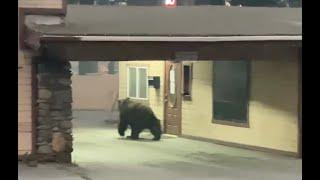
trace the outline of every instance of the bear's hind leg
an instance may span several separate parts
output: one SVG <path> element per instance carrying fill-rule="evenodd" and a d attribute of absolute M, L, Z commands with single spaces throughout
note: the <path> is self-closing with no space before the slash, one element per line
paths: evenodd
<path fill-rule="evenodd" d="M 161 136 L 162 133 L 160 128 L 156 126 L 153 126 L 150 130 L 154 137 L 153 140 L 157 140 L 156 141 L 160 140 Z"/>
<path fill-rule="evenodd" d="M 132 129 L 131 134 L 132 135 L 127 137 L 134 140 L 138 140 L 139 139 L 139 135 L 141 131 Z"/>

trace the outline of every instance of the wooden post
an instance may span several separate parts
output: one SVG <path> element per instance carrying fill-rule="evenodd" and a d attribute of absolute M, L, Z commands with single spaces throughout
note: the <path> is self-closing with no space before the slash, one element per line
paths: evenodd
<path fill-rule="evenodd" d="M 298 155 L 301 159 L 302 157 L 302 48 L 299 48 L 298 68 Z"/>

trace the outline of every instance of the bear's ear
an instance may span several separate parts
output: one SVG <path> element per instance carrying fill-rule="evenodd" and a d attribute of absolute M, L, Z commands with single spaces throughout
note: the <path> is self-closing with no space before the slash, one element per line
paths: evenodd
<path fill-rule="evenodd" d="M 123 100 L 120 99 L 116 102 L 118 102 L 118 106 L 120 106 L 122 104 Z"/>

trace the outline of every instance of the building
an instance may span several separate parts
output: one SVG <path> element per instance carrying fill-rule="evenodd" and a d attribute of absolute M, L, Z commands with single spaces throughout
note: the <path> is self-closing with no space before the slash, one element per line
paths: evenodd
<path fill-rule="evenodd" d="M 130 6 L 124 7 L 110 6 L 66 5 L 66 1 L 41 1 L 34 9 L 21 2 L 19 16 L 20 57 L 19 62 L 19 156 L 27 152 L 37 154 L 40 161 L 48 161 L 71 162 L 72 144 L 72 77 L 70 61 L 128 61 L 119 64 L 119 97 L 134 96 L 152 107 L 163 121 L 166 133 L 188 136 L 244 145 L 249 147 L 270 149 L 297 155 L 301 153 L 301 79 L 300 65 L 301 61 L 301 8 L 230 8 L 211 6 L 196 7 L 182 6 L 175 9 L 169 9 L 162 7 L 144 7 Z M 233 75 L 231 79 L 221 79 L 221 74 Z M 226 102 L 226 98 L 236 104 L 238 108 L 234 108 Z M 240 88 L 242 95 L 240 99 L 234 88 Z M 129 76 L 133 81 L 127 81 L 126 70 L 133 74 Z M 230 88 L 221 86 L 223 81 L 228 81 Z M 128 85 L 136 88 L 135 92 L 127 89 Z M 240 122 L 228 122 L 229 118 L 239 120 Z M 231 60 L 239 60 L 234 64 L 227 64 Z M 234 84 L 235 80 L 241 74 L 238 84 Z M 184 96 L 177 92 L 184 89 Z M 219 123 L 214 117 L 224 120 Z M 180 82 L 185 82 L 182 89 Z M 224 97 L 225 88 L 228 93 Z M 228 109 L 230 113 L 222 111 Z M 212 87 L 213 81 L 216 88 Z M 248 109 L 244 108 L 247 103 Z"/>
<path fill-rule="evenodd" d="M 112 61 L 96 61 L 90 62 L 85 61 L 77 62 L 71 62 L 72 78 L 71 76 L 73 93 L 72 94 L 73 98 L 72 107 L 75 110 L 96 110 L 110 112 L 115 103 L 118 98 L 119 85 L 119 81 L 117 67 L 118 62 Z"/>
<path fill-rule="evenodd" d="M 287 154 L 297 155 L 299 146 L 299 109 L 298 105 L 299 99 L 298 91 L 299 77 L 299 60 L 296 52 L 284 52 L 283 58 L 275 57 L 268 59 L 261 59 L 225 61 L 183 61 L 176 63 L 165 61 L 150 62 L 146 61 L 130 62 L 120 62 L 120 88 L 119 95 L 120 99 L 128 97 L 134 100 L 147 104 L 154 110 L 157 117 L 161 118 L 165 133 L 203 140 L 210 140 L 215 143 L 267 151 L 276 151 Z M 140 82 L 153 76 L 160 77 L 160 89 L 145 85 L 133 84 L 138 81 Z M 170 67 L 175 68 L 175 79 L 170 81 Z M 134 91 L 135 86 L 139 88 L 134 95 Z M 296 57 L 289 55 L 288 53 L 296 54 Z M 173 109 L 177 114 L 171 115 Z M 133 73 L 137 71 L 144 73 Z M 176 106 L 175 109 L 169 106 Z"/>
<path fill-rule="evenodd" d="M 258 42 L 269 44 L 264 47 L 265 51 L 255 52 L 261 48 L 255 45 L 245 47 L 237 40 L 233 40 L 228 37 L 221 38 L 229 41 L 236 50 L 230 51 L 224 43 L 216 45 L 213 54 L 218 52 L 217 58 L 207 59 L 199 59 L 196 52 L 182 53 L 177 55 L 175 61 L 166 60 L 148 61 L 120 62 L 120 76 L 119 98 L 122 99 L 128 97 L 136 101 L 144 103 L 150 106 L 162 123 L 165 133 L 203 140 L 207 140 L 222 144 L 265 151 L 274 151 L 285 154 L 299 156 L 301 146 L 300 107 L 300 79 L 301 47 L 298 46 L 294 48 L 290 45 L 278 44 L 282 42 L 288 42 L 288 40 L 266 40 L 277 33 L 275 29 L 268 27 L 266 39 Z M 160 77 L 160 87 L 156 88 L 147 84 L 154 77 Z M 244 29 L 244 33 L 254 36 L 258 28 L 248 26 Z M 283 36 L 293 37 L 291 33 L 292 29 L 288 28 L 282 32 Z M 249 38 L 245 42 L 257 42 L 255 38 Z M 230 31 L 222 28 L 219 33 L 223 34 Z M 240 20 L 235 26 L 245 27 Z M 297 39 L 289 42 L 296 43 L 301 41 Z M 238 53 L 242 50 L 246 55 Z M 297 31 L 297 36 L 302 33 Z M 280 46 L 284 50 L 278 50 Z M 231 35 L 237 36 L 237 33 Z"/>
<path fill-rule="evenodd" d="M 36 108 L 37 104 L 37 99 L 36 101 L 37 93 L 36 89 L 37 87 L 37 83 L 36 79 L 37 71 L 36 65 L 33 59 L 37 53 L 30 48 L 26 47 L 26 37 L 28 33 L 26 28 L 24 24 L 26 20 L 26 16 L 33 15 L 47 15 L 55 17 L 55 16 L 60 17 L 66 14 L 67 1 L 61 0 L 19 0 L 18 3 L 19 10 L 18 11 L 19 20 L 18 45 L 18 114 L 18 155 L 21 156 L 25 154 L 36 153 L 37 146 L 36 141 L 37 136 L 36 135 L 37 112 Z M 53 24 L 55 20 L 54 18 Z"/>

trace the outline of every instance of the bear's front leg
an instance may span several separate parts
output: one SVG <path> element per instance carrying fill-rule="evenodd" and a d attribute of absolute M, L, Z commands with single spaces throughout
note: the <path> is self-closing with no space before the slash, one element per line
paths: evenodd
<path fill-rule="evenodd" d="M 118 132 L 120 136 L 124 136 L 125 134 L 126 128 L 127 130 L 128 124 L 124 121 L 120 121 L 119 125 L 118 126 Z"/>

